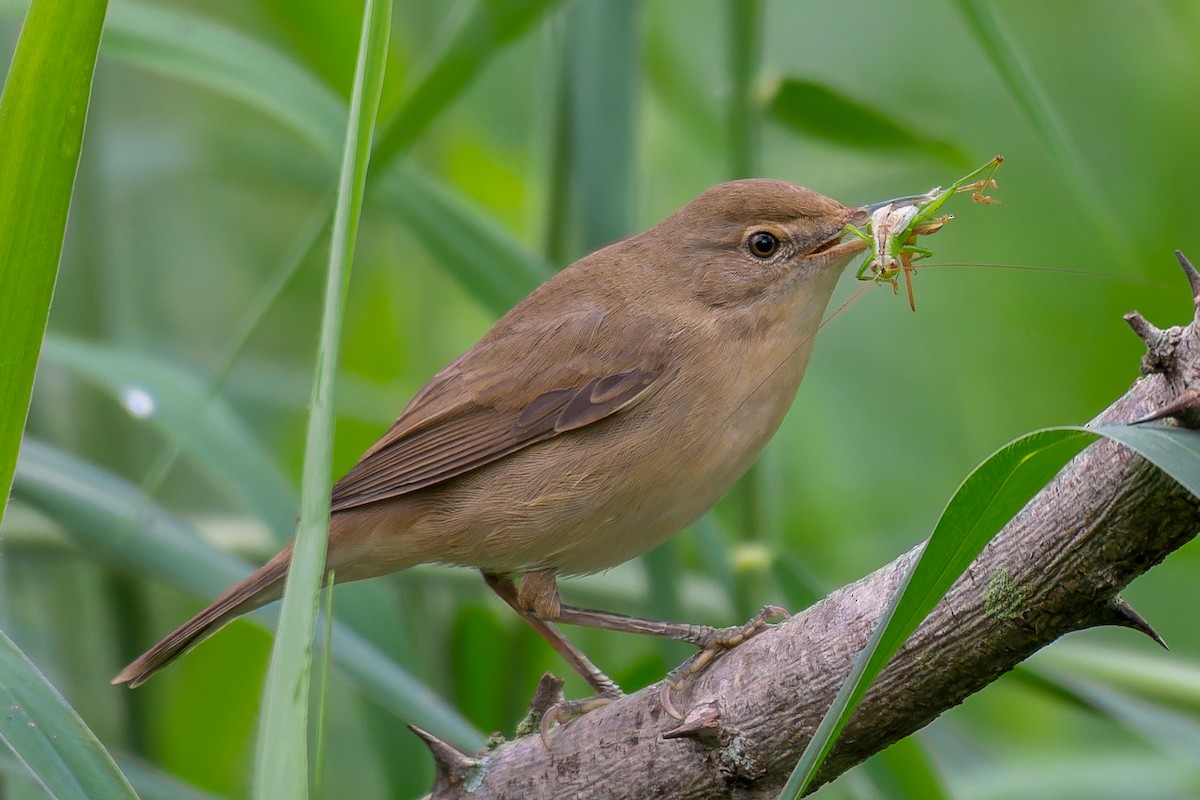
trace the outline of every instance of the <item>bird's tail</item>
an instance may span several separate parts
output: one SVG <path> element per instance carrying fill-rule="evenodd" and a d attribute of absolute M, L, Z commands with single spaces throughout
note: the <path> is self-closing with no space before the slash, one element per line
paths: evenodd
<path fill-rule="evenodd" d="M 293 549 L 289 546 L 242 581 L 232 586 L 209 606 L 170 634 L 126 667 L 112 680 L 113 684 L 128 683 L 131 688 L 136 687 L 232 620 L 282 596 L 284 582 Z"/>

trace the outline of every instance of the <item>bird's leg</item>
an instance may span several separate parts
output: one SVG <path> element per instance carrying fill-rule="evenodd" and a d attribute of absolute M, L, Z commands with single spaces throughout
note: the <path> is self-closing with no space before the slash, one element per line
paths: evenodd
<path fill-rule="evenodd" d="M 619 686 L 606 675 L 552 623 L 531 612 L 530 597 L 521 598 L 518 589 L 510 577 L 484 572 L 483 577 L 488 586 L 529 624 L 535 630 L 575 669 L 601 698 L 612 699 L 622 697 L 623 693 Z M 526 589 L 524 579 L 521 588 Z M 558 598 L 556 589 L 553 597 Z M 549 580 L 553 586 L 553 577 Z"/>
<path fill-rule="evenodd" d="M 559 622 L 609 630 L 644 634 L 681 641 L 701 648 L 702 652 L 710 654 L 702 660 L 706 663 L 721 650 L 740 644 L 765 628 L 769 619 L 789 616 L 785 609 L 773 605 L 764 607 L 750 620 L 744 624 L 721 628 L 704 625 L 667 622 L 563 605 L 554 619 Z M 704 665 L 700 663 L 695 671 Z"/>
<path fill-rule="evenodd" d="M 699 672 L 721 652 L 742 643 L 764 629 L 771 618 L 790 616 L 785 609 L 773 605 L 765 606 L 749 621 L 741 625 L 719 628 L 710 626 L 668 622 L 570 606 L 562 604 L 552 569 L 524 574 L 516 600 L 524 614 L 548 624 L 549 619 L 558 622 L 621 632 L 638 633 L 677 640 L 697 646 L 701 650 L 670 674 L 664 686 L 664 706 L 670 713 L 669 690 L 687 677 Z"/>

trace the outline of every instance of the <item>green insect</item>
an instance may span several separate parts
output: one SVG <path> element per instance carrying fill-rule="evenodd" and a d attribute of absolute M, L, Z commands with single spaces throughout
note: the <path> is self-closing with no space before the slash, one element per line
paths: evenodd
<path fill-rule="evenodd" d="M 899 288 L 896 276 L 903 272 L 910 307 L 916 311 L 911 277 L 915 270 L 913 262 L 932 256 L 932 251 L 915 245 L 916 236 L 932 234 L 952 219 L 952 215 L 935 216 L 950 196 L 958 192 L 971 191 L 973 200 L 990 205 L 997 202 L 981 193 L 987 188 L 995 186 L 994 174 L 1003 161 L 1002 155 L 997 157 L 945 188 L 938 187 L 925 194 L 902 198 L 874 206 L 869 221 L 862 229 L 847 223 L 846 233 L 856 235 L 873 246 L 856 274 L 858 280 L 889 283 L 898 294 Z"/>

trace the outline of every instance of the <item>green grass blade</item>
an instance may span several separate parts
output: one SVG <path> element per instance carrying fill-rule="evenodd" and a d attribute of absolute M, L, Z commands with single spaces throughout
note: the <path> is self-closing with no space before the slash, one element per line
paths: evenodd
<path fill-rule="evenodd" d="M 152 577 L 209 599 L 250 572 L 250 565 L 204 541 L 188 524 L 171 514 L 129 482 L 41 442 L 27 439 L 23 446 L 13 495 L 61 525 L 74 542 L 91 556 L 119 570 Z M 484 738 L 440 698 L 351 629 L 336 621 L 333 634 L 338 646 L 331 656 L 343 673 L 367 698 L 464 749 L 480 748 Z M 265 625 L 275 616 L 269 609 L 255 614 L 252 619 Z"/>
<path fill-rule="evenodd" d="M 762 110 L 754 93 L 762 52 L 763 9 L 760 0 L 727 0 L 725 12 L 728 25 L 726 36 L 730 85 L 729 98 L 725 108 L 727 164 L 726 175 L 730 180 L 754 177 L 757 169 Z M 740 538 L 744 541 L 760 540 L 763 532 L 769 526 L 767 494 L 772 470 L 778 465 L 772 451 L 768 448 L 737 482 L 726 502 L 735 502 L 738 508 Z M 752 594 L 745 576 L 735 576 L 735 610 L 744 611 Z M 716 516 L 711 510 L 708 517 Z"/>
<path fill-rule="evenodd" d="M 97 738 L 37 668 L 4 633 L 0 630 L 0 706 L 5 710 L 0 716 L 0 737 L 30 770 L 49 795 L 60 800 L 89 800 L 104 798 L 137 800 L 137 795 Z"/>
<path fill-rule="evenodd" d="M 727 23 L 728 71 L 730 79 L 730 95 L 726 110 L 728 175 L 730 179 L 754 177 L 757 172 L 757 162 L 759 152 L 761 110 L 755 92 L 760 62 L 763 54 L 762 42 L 764 27 L 763 5 L 761 0 L 727 0 L 725 9 Z"/>
<path fill-rule="evenodd" d="M 589 251 L 629 235 L 634 224 L 633 183 L 635 164 L 634 139 L 638 51 L 637 20 L 638 6 L 630 0 L 584 0 L 567 9 L 568 73 L 570 77 L 570 117 L 571 159 L 575 202 L 583 235 L 583 248 Z"/>
<path fill-rule="evenodd" d="M 0 519 L 4 512 L 29 405 L 36 368 L 53 293 L 82 142 L 99 42 L 108 0 L 36 0 L 27 13 L 0 99 L 0 264 L 0 315 L 4 332 L 0 344 Z"/>
<path fill-rule="evenodd" d="M 798 133 L 820 140 L 866 150 L 928 154 L 950 163 L 959 164 L 966 163 L 968 157 L 957 146 L 904 126 L 892 117 L 821 84 L 796 78 L 786 78 L 779 83 L 767 105 L 767 114 L 778 123 Z"/>
<path fill-rule="evenodd" d="M 330 658 L 333 642 L 333 608 L 335 575 L 330 573 L 325 585 L 324 600 L 322 611 L 324 624 L 322 640 L 324 644 L 322 657 L 318 663 L 319 670 L 316 680 L 318 686 L 316 706 L 317 710 L 315 751 L 312 783 L 317 797 L 322 797 L 324 784 L 327 731 L 326 727 L 330 670 Z"/>
<path fill-rule="evenodd" d="M 926 546 L 901 581 L 868 642 L 781 793 L 780 798 L 797 798 L 804 792 L 870 684 L 956 580 L 1007 521 L 1055 475 L 1068 458 L 1100 434 L 1121 443 L 1141 454 L 1194 494 L 1200 495 L 1200 432 L 1163 426 L 1105 426 L 1094 428 L 1065 426 L 1033 432 L 1000 449 L 970 474 L 950 500 Z"/>
<path fill-rule="evenodd" d="M 1064 462 L 1094 437 L 1077 429 L 1036 431 L 1002 448 L 973 470 L 950 500 L 926 546 L 905 573 L 876 628 L 779 796 L 789 799 L 801 797 L 872 681 L 964 570 L 1008 520 L 1059 470 Z"/>
<path fill-rule="evenodd" d="M 366 0 L 351 98 L 331 240 L 324 306 L 307 434 L 301 493 L 300 522 L 286 582 L 279 630 L 271 655 L 260 719 L 253 796 L 262 800 L 286 797 L 302 800 L 308 796 L 309 772 L 308 749 L 312 645 L 328 535 L 334 418 L 333 397 L 344 310 L 386 62 L 391 20 L 391 0 Z"/>

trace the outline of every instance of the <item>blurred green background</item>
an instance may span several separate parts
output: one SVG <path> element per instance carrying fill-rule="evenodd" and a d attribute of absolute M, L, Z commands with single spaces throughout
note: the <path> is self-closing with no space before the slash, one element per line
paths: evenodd
<path fill-rule="evenodd" d="M 452 3 L 397 3 L 380 137 L 351 288 L 342 363 L 335 472 L 344 473 L 431 375 L 474 341 L 543 275 L 605 242 L 650 226 L 714 183 L 751 174 L 796 181 L 853 205 L 926 190 L 1003 153 L 995 208 L 954 201 L 958 219 L 929 241 L 937 263 L 1009 264 L 1101 273 L 927 267 L 916 276 L 917 314 L 885 287 L 872 287 L 823 331 L 798 401 L 755 472 L 711 516 L 646 558 L 599 576 L 564 582 L 567 600 L 633 613 L 729 625 L 768 601 L 798 607 L 886 562 L 928 535 L 945 501 L 969 469 L 1011 438 L 1043 425 L 1086 422 L 1136 378 L 1141 346 L 1120 318 L 1135 307 L 1160 326 L 1186 322 L 1192 307 L 1171 251 L 1200 255 L 1200 159 L 1194 141 L 1200 121 L 1200 6 L 1190 2 L 733 2 L 713 0 L 458 0 Z M 245 797 L 269 635 L 241 620 L 136 693 L 107 684 L 118 668 L 205 603 L 217 548 L 254 561 L 272 555 L 291 526 L 320 301 L 322 252 L 298 262 L 332 198 L 345 97 L 351 83 L 361 4 L 271 0 L 136 3 L 113 0 L 100 56 L 72 215 L 13 504 L 0 532 L 0 622 L 124 762 L 170 775 L 214 797 Z M 1200 628 L 1193 612 L 1200 547 L 1193 542 L 1127 592 L 1173 647 L 1168 655 L 1126 630 L 1071 635 L 889 753 L 819 792 L 821 798 L 1200 797 Z M 420 683 L 411 695 L 458 710 L 478 731 L 511 733 L 543 670 L 568 671 L 470 572 L 427 567 L 337 593 L 338 617 Z M 335 668 L 331 679 L 325 797 L 414 797 L 432 785 L 427 755 L 401 719 Z M 657 680 L 688 651 L 624 635 L 574 630 L 572 637 L 628 691 Z M 148 567 L 162 511 L 201 539 L 194 560 L 172 549 Z M 0 1 L 0 45 L 7 65 L 24 4 Z M 0 763 L 4 799 L 42 796 L 15 766 Z M 831 309 L 860 288 L 848 276 Z"/>

